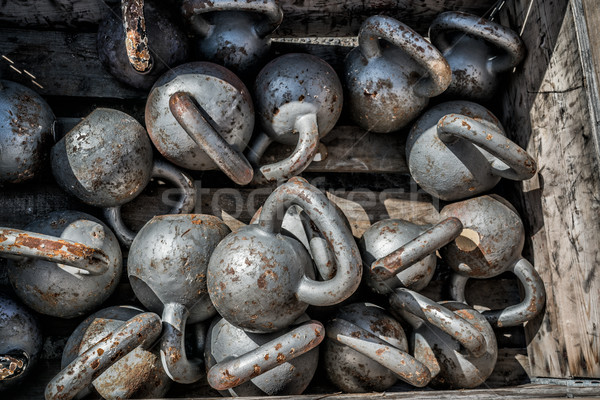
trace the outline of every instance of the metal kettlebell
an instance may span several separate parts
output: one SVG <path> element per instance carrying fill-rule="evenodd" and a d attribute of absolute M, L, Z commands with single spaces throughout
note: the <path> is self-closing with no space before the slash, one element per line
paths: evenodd
<path fill-rule="evenodd" d="M 161 342 L 161 357 L 165 370 L 171 379 L 180 383 L 193 383 L 203 375 L 201 360 L 187 359 L 184 343 L 186 322 L 190 324 L 208 319 L 216 314 L 206 290 L 206 271 L 209 259 L 218 243 L 231 231 L 218 217 L 200 214 L 156 216 L 141 229 L 131 246 L 128 259 L 128 274 L 132 288 L 139 300 L 150 310 L 162 315 L 164 330 Z"/>
<path fill-rule="evenodd" d="M 66 191 L 74 195 L 85 203 L 105 209 L 105 215 L 109 224 L 114 230 L 118 238 L 127 245 L 131 243 L 136 234 L 127 228 L 122 219 L 120 210 L 122 205 L 132 200 L 142 192 L 152 177 L 161 178 L 171 182 L 181 190 L 182 195 L 177 205 L 172 208 L 171 213 L 190 212 L 195 206 L 195 187 L 193 181 L 183 172 L 161 160 L 153 160 L 152 147 L 146 131 L 140 123 L 132 117 L 118 110 L 97 108 L 70 131 L 52 148 L 51 155 L 52 170 L 57 183 Z"/>
<path fill-rule="evenodd" d="M 277 0 L 251 0 L 247 1 L 227 0 L 184 0 L 182 6 L 183 14 L 190 22 L 198 36 L 197 49 L 200 56 L 205 59 L 223 65 L 243 77 L 249 77 L 257 72 L 267 58 L 270 48 L 270 34 L 281 24 L 283 17 L 283 12 L 279 5 Z"/>
<path fill-rule="evenodd" d="M 491 100 L 497 90 L 499 82 L 498 74 L 505 72 L 517 66 L 524 59 L 526 52 L 525 46 L 519 35 L 506 27 L 478 16 L 461 12 L 443 12 L 433 21 L 429 29 L 429 36 L 432 44 L 440 50 L 450 66 L 452 73 L 452 80 L 444 95 L 483 101 Z"/>
<path fill-rule="evenodd" d="M 296 325 L 280 332 L 267 334 L 249 333 L 231 324 L 221 317 L 215 318 L 209 329 L 205 351 L 205 358 L 208 371 L 207 380 L 212 387 L 220 391 L 223 396 L 299 395 L 307 388 L 316 370 L 319 357 L 318 346 L 325 337 L 323 325 L 317 321 L 312 320 L 305 314 L 295 321 Z"/>
<path fill-rule="evenodd" d="M 125 356 L 139 348 L 146 350 L 152 347 L 161 334 L 161 322 L 158 314 L 148 313 L 139 313 L 127 320 L 118 322 L 116 328 L 106 333 L 96 335 L 95 343 L 82 352 L 56 375 L 47 385 L 44 393 L 46 400 L 69 400 L 74 398 L 94 382 L 95 383 L 102 374 Z M 91 336 L 95 336 L 95 332 L 91 332 Z M 125 385 L 133 383 L 129 380 Z"/>
<path fill-rule="evenodd" d="M 114 292 L 121 276 L 122 256 L 118 241 L 109 228 L 96 218 L 84 213 L 73 211 L 52 212 L 46 217 L 28 224 L 23 230 L 7 228 L 0 228 L 0 256 L 11 259 L 8 265 L 8 277 L 16 293 L 26 305 L 40 313 L 63 318 L 71 318 L 83 315 L 95 309 Z"/>
<path fill-rule="evenodd" d="M 16 183 L 31 178 L 43 168 L 47 158 L 47 152 L 54 140 L 54 130 L 55 118 L 53 113 L 46 101 L 34 91 L 20 84 L 5 80 L 0 80 L 0 185 L 4 183 Z"/>
<path fill-rule="evenodd" d="M 517 212 L 509 202 L 497 195 L 477 197 L 445 206 L 440 214 L 447 217 L 452 216 L 460 219 L 464 227 L 462 234 L 441 250 L 442 256 L 453 270 L 451 294 L 455 300 L 465 302 L 464 293 L 466 282 L 469 278 L 484 279 L 496 276 L 507 271 L 514 273 L 525 289 L 525 297 L 521 303 L 499 310 L 486 311 L 482 313 L 493 326 L 500 327 L 519 325 L 531 319 L 542 311 L 545 301 L 545 293 L 544 284 L 536 270 L 521 254 L 524 246 L 525 236 L 523 224 Z"/>
<path fill-rule="evenodd" d="M 527 180 L 536 174 L 536 162 L 527 152 L 506 137 L 503 128 L 497 119 L 489 110 L 475 103 L 464 101 L 452 101 L 439 104 L 431 108 L 418 119 L 413 126 L 406 143 L 406 151 L 407 161 L 411 175 L 421 188 L 431 195 L 446 201 L 453 201 L 468 198 L 491 189 L 503 178 L 514 180 Z"/>
<path fill-rule="evenodd" d="M 21 384 L 36 363 L 42 348 L 42 337 L 37 324 L 33 316 L 22 306 L 12 299 L 0 292 L 0 392 L 15 385 Z"/>
<path fill-rule="evenodd" d="M 365 281 L 370 288 L 377 293 L 387 294 L 397 287 L 404 287 L 417 291 L 427 286 L 434 274 L 437 261 L 435 253 L 438 249 L 454 240 L 462 232 L 462 225 L 459 219 L 450 217 L 443 220 L 435 225 L 418 225 L 402 219 L 390 219 L 382 220 L 372 225 L 363 235 L 359 243 L 364 264 L 369 267 L 364 268 Z"/>
<path fill-rule="evenodd" d="M 263 206 L 258 224 L 248 225 L 229 235 L 221 241 L 211 256 L 207 272 L 207 285 L 210 297 L 216 309 L 229 323 L 251 332 L 274 332 L 289 326 L 311 305 L 323 306 L 337 304 L 350 296 L 357 288 L 360 282 L 362 266 L 358 249 L 352 235 L 325 195 L 302 178 L 295 177 L 279 187 L 268 197 Z M 315 281 L 312 261 L 307 251 L 299 241 L 280 233 L 285 210 L 294 204 L 300 206 L 325 237 L 334 253 L 337 271 L 332 279 L 325 281 Z"/>
<path fill-rule="evenodd" d="M 466 304 L 455 302 L 443 302 L 437 303 L 409 289 L 399 288 L 390 295 L 389 300 L 392 310 L 402 316 L 412 327 L 412 341 L 415 358 L 425 364 L 431 373 L 432 379 L 430 383 L 432 387 L 453 389 L 474 388 L 484 383 L 494 370 L 497 358 L 497 344 L 495 335 L 491 326 L 481 314 Z"/>
<path fill-rule="evenodd" d="M 343 102 L 343 92 L 340 80 L 331 66 L 319 58 L 312 55 L 291 53 L 281 56 L 268 63 L 258 74 L 255 84 L 256 110 L 261 129 L 250 145 L 247 154 L 248 159 L 253 165 L 258 166 L 261 158 L 268 146 L 273 142 L 296 146 L 293 152 L 285 159 L 272 164 L 264 165 L 255 171 L 255 180 L 275 181 L 292 177 L 301 173 L 311 162 L 317 151 L 319 141 L 333 129 L 341 113 Z"/>
<path fill-rule="evenodd" d="M 380 392 L 389 388 L 399 379 L 417 387 L 424 387 L 430 382 L 431 374 L 427 367 L 408 353 L 408 343 L 401 324 L 377 305 L 366 303 L 354 303 L 341 308 L 334 319 L 328 322 L 326 326 L 327 339 L 324 351 L 324 363 L 328 378 L 339 388 L 345 392 L 354 393 L 375 391 Z"/>
<path fill-rule="evenodd" d="M 350 113 L 357 124 L 368 131 L 385 133 L 399 130 L 419 115 L 429 102 L 429 98 L 441 94 L 448 86 L 451 80 L 451 70 L 443 55 L 421 36 L 406 25 L 390 17 L 378 15 L 367 18 L 362 25 L 358 36 L 359 46 L 351 51 L 345 59 L 345 83 Z M 380 43 L 380 39 L 384 39 L 390 44 L 384 47 Z"/>
<path fill-rule="evenodd" d="M 158 6 L 159 2 L 147 0 L 121 0 L 120 8 L 116 7 L 107 13 L 107 17 L 100 23 L 97 36 L 97 49 L 100 60 L 105 67 L 117 80 L 136 88 L 146 90 L 150 88 L 156 79 L 168 69 L 186 61 L 188 54 L 187 36 L 164 8 Z"/>
<path fill-rule="evenodd" d="M 171 381 L 166 374 L 161 364 L 158 348 L 146 349 L 140 346 L 136 348 L 96 377 L 85 392 L 94 391 L 104 399 L 155 398 L 163 397 L 171 386 Z M 92 347 L 109 334 L 114 332 L 126 322 L 132 318 L 145 312 L 140 309 L 129 306 L 115 306 L 100 310 L 90 316 L 78 325 L 68 339 L 63 351 L 61 362 L 61 368 L 65 368 L 79 356 Z M 80 392 L 78 398 L 84 394 Z"/>
<path fill-rule="evenodd" d="M 204 62 L 195 62 L 182 65 L 169 71 L 158 80 L 150 92 L 146 106 L 145 120 L 151 140 L 163 156 L 175 164 L 184 168 L 194 170 L 205 170 L 220 169 L 236 183 L 242 185 L 249 183 L 253 176 L 252 167 L 242 154 L 252 134 L 254 127 L 254 110 L 250 93 L 240 79 L 227 69 L 214 63 Z"/>

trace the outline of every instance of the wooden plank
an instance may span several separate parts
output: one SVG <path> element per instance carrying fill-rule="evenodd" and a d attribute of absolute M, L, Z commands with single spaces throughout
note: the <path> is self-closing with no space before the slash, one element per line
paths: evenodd
<path fill-rule="evenodd" d="M 537 0 L 518 0 L 507 4 L 503 17 L 521 32 L 529 51 L 528 57 L 512 76 L 502 101 L 505 126 L 519 144 L 523 146 L 537 159 L 539 171 L 537 177 L 523 183 L 522 213 L 530 235 L 528 256 L 532 259 L 545 284 L 547 295 L 546 311 L 543 318 L 526 324 L 530 342 L 528 349 L 532 376 L 565 378 L 576 377 L 600 378 L 600 345 L 597 328 L 600 323 L 600 310 L 597 299 L 600 288 L 600 276 L 595 269 L 600 261 L 600 222 L 598 218 L 600 181 L 586 92 L 588 88 L 583 78 L 572 11 L 567 0 L 548 2 Z"/>

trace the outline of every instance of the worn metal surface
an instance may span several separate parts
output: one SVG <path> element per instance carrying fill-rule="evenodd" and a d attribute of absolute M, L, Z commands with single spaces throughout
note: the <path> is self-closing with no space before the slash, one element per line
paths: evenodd
<path fill-rule="evenodd" d="M 0 392 L 12 386 L 17 385 L 22 383 L 36 363 L 42 348 L 42 337 L 34 317 L 22 306 L 12 299 L 0 292 Z"/>
<path fill-rule="evenodd" d="M 494 115 L 484 107 L 472 102 L 464 101 L 451 101 L 436 105 L 423 114 L 413 125 L 406 144 L 406 152 L 410 173 L 419 186 L 432 195 L 447 201 L 459 200 L 473 196 L 493 188 L 502 177 L 515 180 L 530 179 L 536 172 L 536 161 L 521 148 L 505 137 L 504 129 Z"/>
<path fill-rule="evenodd" d="M 288 326 L 306 310 L 308 304 L 323 306 L 337 304 L 350 296 L 359 285 L 362 271 L 360 255 L 351 233 L 325 195 L 302 178 L 292 178 L 273 192 L 266 201 L 262 209 L 258 224 L 246 226 L 228 236 L 217 246 L 209 262 L 207 284 L 210 297 L 218 312 L 232 324 L 252 332 L 273 332 Z M 332 246 L 338 270 L 332 279 L 325 281 L 315 281 L 312 261 L 307 251 L 300 242 L 290 237 L 280 234 L 282 221 L 286 210 L 294 204 L 302 208 Z"/>
<path fill-rule="evenodd" d="M 24 228 L 25 233 L 15 245 L 22 249 L 27 258 L 10 261 L 8 265 L 8 276 L 15 291 L 25 304 L 40 313 L 63 318 L 71 318 L 88 313 L 96 308 L 112 294 L 120 279 L 122 267 L 122 254 L 116 238 L 109 228 L 97 219 L 84 213 L 73 211 L 52 212 L 45 218 L 35 221 Z M 34 233 L 52 236 L 50 241 L 41 236 L 33 237 Z M 36 257 L 41 253 L 46 255 L 41 258 Z M 86 261 L 93 258 L 92 264 Z"/>
<path fill-rule="evenodd" d="M 133 317 L 124 323 L 114 331 L 110 332 L 69 364 L 46 385 L 45 396 L 46 400 L 66 400 L 74 398 L 79 392 L 87 387 L 92 381 L 103 373 L 108 368 L 127 354 L 140 346 L 147 349 L 159 338 L 161 331 L 161 321 L 158 315 L 151 313 L 142 313 Z"/>
<path fill-rule="evenodd" d="M 384 391 L 393 385 L 398 378 L 414 386 L 421 387 L 427 385 L 431 378 L 429 370 L 420 362 L 407 353 L 408 345 L 402 325 L 380 307 L 370 303 L 354 303 L 341 308 L 334 319 L 328 322 L 326 326 L 327 339 L 323 359 L 328 378 L 341 390 L 352 393 L 376 391 Z"/>
<path fill-rule="evenodd" d="M 31 178 L 47 164 L 47 155 L 49 148 L 54 141 L 54 131 L 55 117 L 48 104 L 34 91 L 20 84 L 0 79 L 0 185 L 6 183 L 17 183 Z"/>
<path fill-rule="evenodd" d="M 165 395 L 171 385 L 171 381 L 162 367 L 158 348 L 148 349 L 138 347 L 113 364 L 90 383 L 97 394 L 106 399 L 147 398 L 159 398 Z M 63 351 L 61 363 L 61 368 L 67 367 L 70 363 L 111 332 L 115 331 L 128 320 L 144 312 L 143 310 L 129 306 L 116 306 L 99 310 L 81 322 L 69 337 Z M 92 390 L 91 385 L 81 391 L 78 396 L 82 397 L 84 391 Z"/>
<path fill-rule="evenodd" d="M 513 272 L 521 282 L 525 291 L 524 299 L 520 303 L 501 310 L 490 311 L 483 314 L 493 326 L 514 326 L 529 320 L 542 311 L 545 301 L 545 291 L 543 282 L 533 266 L 522 257 L 525 235 L 523 224 L 515 209 L 504 199 L 496 195 L 478 197 L 449 205 L 442 209 L 441 215 L 458 217 L 462 222 L 464 227 L 463 233 L 454 241 L 441 250 L 441 254 L 451 268 L 458 274 L 468 278 L 484 279 L 493 277 L 507 271 Z M 465 279 L 454 277 L 452 292 L 455 299 L 464 299 L 464 291 Z"/>
<path fill-rule="evenodd" d="M 282 161 L 260 167 L 255 173 L 255 179 L 272 181 L 289 178 L 302 172 L 310 163 L 316 153 L 319 139 L 328 134 L 336 123 L 341 113 L 343 102 L 343 92 L 341 82 L 332 67 L 324 61 L 312 55 L 291 53 L 278 57 L 267 64 L 260 72 L 256 80 L 254 88 L 257 116 L 262 131 L 254 139 L 248 151 L 250 160 L 259 160 L 270 141 L 296 146 L 292 154 Z"/>
<path fill-rule="evenodd" d="M 184 0 L 182 6 L 183 14 L 198 35 L 196 47 L 200 56 L 204 59 L 223 65 L 245 78 L 252 78 L 264 64 L 269 53 L 270 47 L 270 35 L 280 24 L 283 19 L 283 12 L 279 5 L 277 0 L 251 1 L 223 0 Z"/>
<path fill-rule="evenodd" d="M 525 46 L 517 33 L 499 24 L 475 15 L 459 12 L 443 12 L 432 23 L 429 30 L 429 36 L 432 44 L 442 52 L 452 71 L 452 81 L 443 96 L 480 101 L 490 101 L 497 91 L 499 82 L 498 74 L 505 72 L 515 67 L 524 59 L 526 52 Z"/>
<path fill-rule="evenodd" d="M 421 36 L 406 25 L 390 17 L 378 15 L 368 18 L 362 25 L 358 36 L 360 45 L 346 56 L 344 80 L 348 95 L 347 103 L 353 119 L 360 126 L 369 131 L 385 133 L 399 130 L 419 115 L 429 102 L 429 98 L 441 94 L 451 82 L 451 69 L 441 53 Z M 384 46 L 379 43 L 380 38 L 385 39 L 390 45 Z"/>
<path fill-rule="evenodd" d="M 205 356 L 208 372 L 207 378 L 210 385 L 224 395 L 235 396 L 300 395 L 308 386 L 316 370 L 319 357 L 318 346 L 325 337 L 323 325 L 319 321 L 310 320 L 306 314 L 294 322 L 298 325 L 277 333 L 265 334 L 255 334 L 246 332 L 230 324 L 220 317 L 214 320 L 209 330 Z"/>
<path fill-rule="evenodd" d="M 100 60 L 106 69 L 119 81 L 140 89 L 149 89 L 158 78 L 169 68 L 186 61 L 188 54 L 187 36 L 165 8 L 159 6 L 160 2 L 156 2 L 149 0 L 123 0 L 122 7 L 114 7 L 106 14 L 106 18 L 99 25 L 97 37 L 97 49 Z"/>
<path fill-rule="evenodd" d="M 364 274 L 367 285 L 377 293 L 385 294 L 390 293 L 395 287 L 406 287 L 417 291 L 427 286 L 433 275 L 436 264 L 435 251 L 454 240 L 462 231 L 462 223 L 456 218 L 447 218 L 435 225 L 429 225 L 421 226 L 401 219 L 389 219 L 380 221 L 372 225 L 363 235 L 359 243 L 363 260 L 367 267 Z"/>

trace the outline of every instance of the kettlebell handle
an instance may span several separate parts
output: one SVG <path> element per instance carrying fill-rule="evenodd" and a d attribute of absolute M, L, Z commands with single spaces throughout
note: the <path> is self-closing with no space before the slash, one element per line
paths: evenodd
<path fill-rule="evenodd" d="M 208 371 L 207 379 L 210 386 L 218 390 L 225 390 L 236 387 L 280 365 L 308 352 L 319 345 L 325 337 L 323 325 L 319 321 L 311 320 L 304 323 L 279 337 L 270 341 L 239 357 L 216 364 Z"/>
<path fill-rule="evenodd" d="M 315 224 L 327 241 L 333 251 L 337 267 L 337 271 L 334 277 L 326 281 L 316 281 L 304 275 L 299 283 L 296 294 L 299 300 L 315 306 L 323 306 L 336 304 L 348 298 L 358 287 L 362 273 L 362 264 L 359 251 L 352 234 L 332 204 L 323 193 L 302 178 L 294 177 L 276 189 L 267 199 L 264 204 L 257 224 L 266 231 L 273 233 L 280 233 L 283 217 L 287 209 L 293 204 L 300 206 L 306 214 Z"/>
<path fill-rule="evenodd" d="M 391 278 L 395 275 L 406 269 L 417 262 L 423 259 L 454 240 L 462 232 L 463 226 L 460 220 L 454 217 L 449 217 L 440 222 L 386 256 L 378 259 L 371 264 L 370 271 L 375 277 L 384 281 Z"/>
<path fill-rule="evenodd" d="M 144 13 L 144 0 L 121 0 L 121 6 L 123 21 L 123 26 L 125 33 L 125 43 L 127 55 L 130 64 L 136 72 L 143 74 L 149 73 L 153 67 L 153 58 L 150 53 L 146 31 L 146 23 Z"/>
<path fill-rule="evenodd" d="M 43 234 L 16 229 L 6 228 L 0 228 L 0 254 L 19 258 L 24 257 L 29 257 L 44 260 L 55 263 L 67 265 L 88 271 L 92 275 L 100 275 L 106 272 L 110 264 L 109 258 L 104 251 L 84 244 Z"/>
<path fill-rule="evenodd" d="M 535 160 L 526 151 L 506 137 L 502 133 L 497 127 L 491 124 L 485 124 L 470 117 L 459 114 L 447 114 L 438 121 L 437 128 L 437 134 L 440 140 L 446 143 L 452 143 L 460 139 L 466 140 L 482 148 L 496 157 L 505 165 L 498 165 L 496 159 L 491 165 L 492 173 L 503 178 L 514 180 L 524 180 L 532 178 L 535 174 L 537 169 Z"/>
<path fill-rule="evenodd" d="M 484 40 L 501 49 L 504 53 L 503 55 L 489 59 L 488 63 L 492 71 L 496 73 L 500 73 L 515 67 L 524 59 L 526 52 L 525 46 L 519 35 L 510 29 L 501 25 L 478 16 L 461 12 L 450 12 L 441 13 L 432 23 L 429 29 L 429 36 L 432 42 L 440 51 L 445 52 L 452 47 L 453 43 L 449 42 L 446 36 L 448 31 L 458 31 Z"/>
<path fill-rule="evenodd" d="M 426 70 L 429 76 L 418 80 L 413 89 L 418 96 L 425 97 L 434 97 L 444 92 L 451 82 L 452 75 L 450 67 L 441 53 L 416 32 L 406 25 L 390 17 L 378 15 L 368 18 L 362 25 L 358 35 L 359 49 L 365 58 L 370 59 L 383 56 L 379 41 L 380 37 L 400 48 Z"/>
<path fill-rule="evenodd" d="M 181 197 L 169 212 L 169 214 L 185 214 L 193 211 L 196 201 L 196 190 L 194 181 L 186 174 L 166 161 L 155 159 L 153 165 L 151 176 L 155 178 L 161 178 L 174 184 L 181 193 Z M 125 224 L 122 218 L 121 211 L 121 206 L 110 207 L 104 208 L 104 215 L 107 222 L 114 232 L 119 241 L 127 246 L 131 245 L 137 233 L 129 229 Z"/>
<path fill-rule="evenodd" d="M 230 11 L 240 11 L 264 14 L 266 18 L 260 21 L 254 28 L 258 36 L 263 38 L 274 31 L 281 23 L 283 19 L 283 11 L 276 0 L 241 1 L 233 0 L 184 0 L 182 5 L 183 15 L 194 22 L 196 29 L 200 35 L 207 36 L 210 31 L 211 25 L 199 15 L 207 12 Z"/>
<path fill-rule="evenodd" d="M 505 309 L 483 311 L 482 314 L 493 327 L 508 327 L 522 324 L 532 319 L 541 312 L 544 306 L 546 296 L 543 281 L 531 263 L 522 257 L 514 263 L 509 270 L 516 276 L 523 286 L 525 294 L 524 298 L 520 303 L 504 308 Z M 453 272 L 451 279 L 450 294 L 452 299 L 462 302 L 466 304 L 465 293 L 466 283 L 470 277 Z"/>
<path fill-rule="evenodd" d="M 66 400 L 74 398 L 79 392 L 89 385 L 108 368 L 139 346 L 147 349 L 157 340 L 161 332 L 161 322 L 159 316 L 153 313 L 142 313 L 128 320 L 115 331 L 108 334 L 74 360 L 49 382 L 45 390 L 45 400 Z"/>
<path fill-rule="evenodd" d="M 409 314 L 407 321 L 415 320 L 410 316 L 415 316 L 430 323 L 449 335 L 462 344 L 469 353 L 476 357 L 483 355 L 486 350 L 486 343 L 485 338 L 482 333 L 478 330 L 469 322 L 447 308 L 418 293 L 405 288 L 399 288 L 394 290 L 388 299 L 391 307 L 402 315 Z"/>
<path fill-rule="evenodd" d="M 397 348 L 369 332 L 354 324 L 342 319 L 334 319 L 327 323 L 326 332 L 328 338 L 341 344 L 345 345 L 369 358 L 390 370 L 399 378 L 403 381 L 415 387 L 424 387 L 429 383 L 432 377 L 429 369 L 422 363 L 408 353 Z"/>

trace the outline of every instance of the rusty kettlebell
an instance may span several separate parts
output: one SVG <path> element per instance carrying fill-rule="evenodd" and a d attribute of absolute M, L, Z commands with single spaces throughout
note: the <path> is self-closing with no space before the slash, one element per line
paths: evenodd
<path fill-rule="evenodd" d="M 205 358 L 208 371 L 207 380 L 212 387 L 220 391 L 223 396 L 299 395 L 307 388 L 316 370 L 319 357 L 318 346 L 325 337 L 323 325 L 317 321 L 312 320 L 305 314 L 295 321 L 295 325 L 281 332 L 261 334 L 247 332 L 231 324 L 221 317 L 215 318 L 209 329 L 205 351 Z"/>
<path fill-rule="evenodd" d="M 465 302 L 464 293 L 466 282 L 469 278 L 484 279 L 493 277 L 510 270 L 517 277 L 524 289 L 524 299 L 518 304 L 499 310 L 486 311 L 482 313 L 494 327 L 502 327 L 518 325 L 531 319 L 542 311 L 545 301 L 545 293 L 544 284 L 534 267 L 521 255 L 525 240 L 524 226 L 517 212 L 509 202 L 497 195 L 477 197 L 445 206 L 440 214 L 447 217 L 453 216 L 460 219 L 464 227 L 463 232 L 451 243 L 440 250 L 442 257 L 453 270 L 451 294 L 455 300 Z"/>
<path fill-rule="evenodd" d="M 429 36 L 432 44 L 438 48 L 446 59 L 452 71 L 452 81 L 444 94 L 458 98 L 472 99 L 478 101 L 490 101 L 497 90 L 499 82 L 498 74 L 505 72 L 517 66 L 524 59 L 526 51 L 525 46 L 518 34 L 506 27 L 478 16 L 461 12 L 443 12 L 433 21 L 429 29 Z"/>
<path fill-rule="evenodd" d="M 366 283 L 374 291 L 381 294 L 387 294 L 397 287 L 406 287 L 413 290 L 418 291 L 427 286 L 434 274 L 437 261 L 435 253 L 438 249 L 454 240 L 462 232 L 462 223 L 456 218 L 449 217 L 434 225 L 418 225 L 402 219 L 390 219 L 382 220 L 372 225 L 363 235 L 359 243 L 364 264 L 369 267 L 364 269 Z"/>
<path fill-rule="evenodd" d="M 270 50 L 270 34 L 281 24 L 283 17 L 283 12 L 277 0 L 250 0 L 246 1 L 228 0 L 184 0 L 182 6 L 183 13 L 198 36 L 197 49 L 200 56 L 205 59 L 225 66 L 244 78 L 253 76 L 262 66 Z"/>
<path fill-rule="evenodd" d="M 23 230 L 7 228 L 0 228 L 0 256 L 11 259 L 8 265 L 8 276 L 15 291 L 25 304 L 40 313 L 63 318 L 71 318 L 83 315 L 95 309 L 113 293 L 120 279 L 122 267 L 122 256 L 118 241 L 110 229 L 97 219 L 87 214 L 75 211 L 59 211 L 51 214 L 26 226 Z"/>
<path fill-rule="evenodd" d="M 503 128 L 498 120 L 489 110 L 475 103 L 464 101 L 452 101 L 439 104 L 431 108 L 418 119 L 413 126 L 406 143 L 406 156 L 411 175 L 421 188 L 431 195 L 446 201 L 461 200 L 492 189 L 503 178 L 514 180 L 527 180 L 536 174 L 536 162 L 527 152 L 506 137 Z"/>
<path fill-rule="evenodd" d="M 343 102 L 343 92 L 340 80 L 331 66 L 314 55 L 293 53 L 280 56 L 268 63 L 259 73 L 255 82 L 256 111 L 260 129 L 252 141 L 247 152 L 248 160 L 257 167 L 255 171 L 255 180 L 275 181 L 292 177 L 301 173 L 310 163 L 317 152 L 319 141 L 333 129 L 341 113 Z M 273 142 L 296 146 L 292 154 L 283 160 L 259 167 L 260 159 L 268 147 Z"/>
<path fill-rule="evenodd" d="M 295 177 L 276 189 L 265 201 L 257 224 L 248 225 L 229 235 L 219 243 L 209 261 L 207 283 L 210 297 L 216 309 L 229 323 L 251 332 L 275 332 L 292 324 L 311 305 L 323 306 L 336 304 L 348 298 L 357 288 L 360 282 L 362 266 L 357 246 L 351 233 L 325 195 L 302 178 Z M 325 237 L 334 254 L 337 270 L 334 278 L 324 281 L 314 281 L 313 261 L 301 242 L 280 233 L 285 210 L 294 204 L 300 206 Z"/>
<path fill-rule="evenodd" d="M 105 67 L 117 80 L 139 89 L 149 89 L 157 78 L 168 69 L 186 61 L 188 54 L 187 36 L 178 26 L 166 9 L 158 6 L 159 2 L 147 0 L 121 0 L 121 5 L 112 9 L 107 13 L 107 17 L 100 23 L 97 36 L 97 49 L 100 60 Z"/>
<path fill-rule="evenodd" d="M 362 25 L 358 36 L 359 46 L 351 51 L 345 59 L 345 84 L 350 112 L 357 125 L 369 131 L 385 133 L 399 130 L 419 115 L 429 102 L 429 98 L 441 94 L 451 82 L 451 70 L 443 55 L 421 36 L 406 25 L 390 17 L 378 15 L 367 18 Z M 384 39 L 388 42 L 387 46 L 380 45 L 380 39 Z"/>
<path fill-rule="evenodd" d="M 20 84 L 5 80 L 0 80 L 0 186 L 4 183 L 17 183 L 31 178 L 41 170 L 47 160 L 47 153 L 54 140 L 54 130 L 55 118 L 53 113 L 46 101 L 34 91 Z"/>

